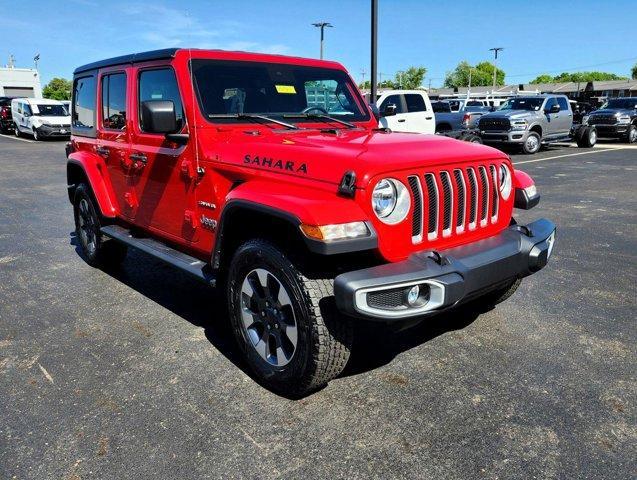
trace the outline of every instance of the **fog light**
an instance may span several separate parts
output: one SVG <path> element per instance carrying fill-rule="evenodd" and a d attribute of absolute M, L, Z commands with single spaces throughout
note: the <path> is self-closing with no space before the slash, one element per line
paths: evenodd
<path fill-rule="evenodd" d="M 408 290 L 407 297 L 407 301 L 410 306 L 415 306 L 419 299 L 420 293 L 420 286 L 416 285 L 412 287 Z"/>

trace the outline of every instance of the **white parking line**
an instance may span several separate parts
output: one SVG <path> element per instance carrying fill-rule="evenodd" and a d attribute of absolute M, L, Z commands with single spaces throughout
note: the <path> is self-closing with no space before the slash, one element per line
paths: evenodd
<path fill-rule="evenodd" d="M 568 154 L 549 157 L 535 159 L 516 162 L 513 162 L 514 165 L 517 165 L 531 163 L 540 162 L 562 158 L 574 156 L 584 155 L 604 152 L 607 151 L 615 151 L 629 148 L 631 147 L 614 147 L 616 148 L 593 149 L 585 152 L 581 152 Z"/>
<path fill-rule="evenodd" d="M 35 141 L 24 138 L 15 137 L 15 135 L 12 135 L 0 134 L 0 137 L 7 138 L 14 140 L 16 140 L 25 142 L 30 143 L 35 143 Z"/>

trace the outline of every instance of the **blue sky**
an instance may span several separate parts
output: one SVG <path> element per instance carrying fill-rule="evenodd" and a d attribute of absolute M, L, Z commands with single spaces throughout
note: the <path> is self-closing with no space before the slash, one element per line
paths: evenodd
<path fill-rule="evenodd" d="M 41 53 L 40 69 L 44 83 L 55 76 L 69 77 L 76 66 L 111 56 L 171 46 L 232 49 L 317 57 L 319 50 L 319 33 L 310 23 L 329 20 L 336 28 L 326 29 L 326 58 L 342 62 L 359 82 L 364 68 L 369 79 L 369 37 L 370 25 L 369 0 L 233 0 L 131 1 L 77 0 L 0 0 L 4 40 L 0 43 L 0 64 L 5 64 L 10 53 L 15 54 L 17 66 L 32 66 L 35 52 Z M 440 85 L 445 75 L 463 59 L 473 63 L 491 58 L 490 46 L 505 47 L 498 63 L 507 72 L 507 83 L 523 83 L 542 73 L 559 73 L 565 70 L 601 70 L 626 75 L 637 60 L 637 8 L 634 0 L 596 1 L 551 1 L 537 0 L 532 2 L 379 0 L 379 69 L 386 78 L 411 65 L 422 65 L 429 69 L 424 84 Z"/>

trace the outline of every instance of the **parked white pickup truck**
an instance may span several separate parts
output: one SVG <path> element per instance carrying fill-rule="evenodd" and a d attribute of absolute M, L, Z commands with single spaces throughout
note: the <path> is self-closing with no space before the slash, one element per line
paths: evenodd
<path fill-rule="evenodd" d="M 421 90 L 392 90 L 383 92 L 379 97 L 376 103 L 380 114 L 380 118 L 379 123 L 380 127 L 387 128 L 397 132 L 408 132 L 430 134 L 434 134 L 436 126 L 435 117 L 430 101 L 426 92 Z"/>

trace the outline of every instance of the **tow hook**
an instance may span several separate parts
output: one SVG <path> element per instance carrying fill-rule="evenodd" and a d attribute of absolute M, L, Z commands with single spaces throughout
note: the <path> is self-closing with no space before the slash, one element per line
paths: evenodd
<path fill-rule="evenodd" d="M 432 251 L 426 253 L 426 257 L 431 259 L 439 265 L 442 266 L 447 265 L 450 263 L 447 257 L 440 253 L 436 251 L 432 250 Z"/>
<path fill-rule="evenodd" d="M 532 231 L 526 226 L 522 225 L 514 225 L 513 228 L 517 231 L 523 234 L 528 237 L 532 237 L 533 235 Z"/>

